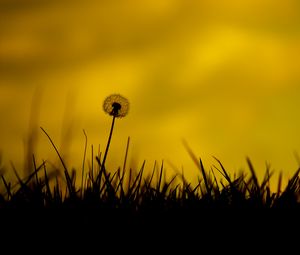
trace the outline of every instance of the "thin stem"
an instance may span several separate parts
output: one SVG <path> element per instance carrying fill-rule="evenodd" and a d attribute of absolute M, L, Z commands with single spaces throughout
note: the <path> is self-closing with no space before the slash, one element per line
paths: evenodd
<path fill-rule="evenodd" d="M 84 156 L 83 157 L 82 171 L 81 182 L 81 197 L 83 198 L 84 182 L 84 173 L 85 161 L 86 157 L 87 145 L 87 136 L 85 130 L 83 130 L 83 131 L 85 138 Z"/>
<path fill-rule="evenodd" d="M 62 157 L 59 152 L 57 148 L 49 135 L 42 127 L 40 127 L 41 129 L 45 134 L 48 138 L 56 152 L 63 166 L 65 171 L 68 172 L 67 168 L 62 158 Z"/>
<path fill-rule="evenodd" d="M 102 163 L 101 168 L 101 173 L 104 169 L 104 167 L 106 159 L 110 144 L 113 131 L 114 127 L 115 120 L 116 116 L 113 116 L 113 118 L 112 122 L 109 136 L 105 152 Z"/>

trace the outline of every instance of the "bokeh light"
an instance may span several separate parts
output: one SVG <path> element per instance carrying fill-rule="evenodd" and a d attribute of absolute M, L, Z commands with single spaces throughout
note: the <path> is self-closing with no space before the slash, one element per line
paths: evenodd
<path fill-rule="evenodd" d="M 300 1 L 252 0 L 187 1 L 183 0 L 103 1 L 87 0 L 31 1 L 0 0 L 0 109 L 1 113 L 0 136 L 4 165 L 9 166 L 10 159 L 21 171 L 26 158 L 25 151 L 29 133 L 35 140 L 32 148 L 38 159 L 55 159 L 56 155 L 47 140 L 39 130 L 39 126 L 45 128 L 65 155 L 68 165 L 78 168 L 82 162 L 84 142 L 83 128 L 88 136 L 88 143 L 103 150 L 108 136 L 110 118 L 102 112 L 102 101 L 111 93 L 120 93 L 129 99 L 131 106 L 129 116 L 117 122 L 107 163 L 112 169 L 122 164 L 127 138 L 131 136 L 130 161 L 132 165 L 139 165 L 145 158 L 150 169 L 155 161 L 170 160 L 179 170 L 183 166 L 188 176 L 193 177 L 198 172 L 181 142 L 185 140 L 208 167 L 215 162 L 212 156 L 219 158 L 231 173 L 246 167 L 245 157 L 249 156 L 261 176 L 268 161 L 276 172 L 283 171 L 285 178 L 289 178 L 299 165 L 293 154 L 300 149 L 298 110 L 300 106 L 300 62 Z M 167 169 L 173 173 L 172 167 L 166 165 Z"/>

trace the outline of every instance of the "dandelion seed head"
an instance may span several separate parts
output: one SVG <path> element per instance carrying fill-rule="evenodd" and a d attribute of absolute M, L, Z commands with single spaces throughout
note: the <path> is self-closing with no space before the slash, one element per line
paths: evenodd
<path fill-rule="evenodd" d="M 112 116 L 120 118 L 124 117 L 128 114 L 129 108 L 129 101 L 124 97 L 119 94 L 112 94 L 105 99 L 103 104 L 103 108 L 106 113 Z"/>

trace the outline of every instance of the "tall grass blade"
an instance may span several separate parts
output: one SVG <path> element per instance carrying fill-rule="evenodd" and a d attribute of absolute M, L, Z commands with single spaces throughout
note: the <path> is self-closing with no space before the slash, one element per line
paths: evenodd
<path fill-rule="evenodd" d="M 57 148 L 51 138 L 45 130 L 41 127 L 40 127 L 41 129 L 45 134 L 48 138 L 56 152 L 60 160 L 65 171 L 66 172 L 68 172 L 68 170 L 64 162 L 64 161 L 61 156 Z"/>

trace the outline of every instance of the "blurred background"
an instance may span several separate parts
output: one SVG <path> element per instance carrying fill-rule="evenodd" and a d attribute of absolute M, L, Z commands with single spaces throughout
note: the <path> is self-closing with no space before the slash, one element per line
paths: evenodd
<path fill-rule="evenodd" d="M 267 162 L 276 173 L 282 171 L 285 179 L 289 178 L 299 166 L 297 154 L 300 148 L 300 120 L 299 116 L 300 102 L 300 2 L 296 0 L 193 0 L 121 0 L 117 1 L 75 0 L 0 0 L 0 145 L 2 164 L 10 174 L 10 160 L 20 172 L 24 170 L 32 151 L 40 164 L 42 159 L 58 161 L 55 152 L 46 137 L 39 129 L 40 125 L 47 131 L 65 158 L 69 168 L 81 169 L 85 141 L 83 128 L 88 136 L 88 159 L 91 153 L 91 144 L 103 151 L 107 141 L 111 119 L 102 109 L 103 100 L 112 93 L 119 93 L 131 100 L 130 111 L 126 118 L 117 120 L 107 163 L 112 169 L 122 165 L 128 136 L 131 137 L 129 164 L 139 167 L 145 158 L 147 169 L 151 170 L 155 160 L 160 162 L 165 159 L 167 172 L 174 173 L 168 161 L 179 169 L 183 168 L 188 178 L 195 178 L 198 172 L 182 143 L 183 138 L 208 169 L 215 163 L 212 155 L 221 160 L 227 170 L 232 173 L 247 169 L 245 157 L 249 156 L 261 177 L 264 173 Z"/>

